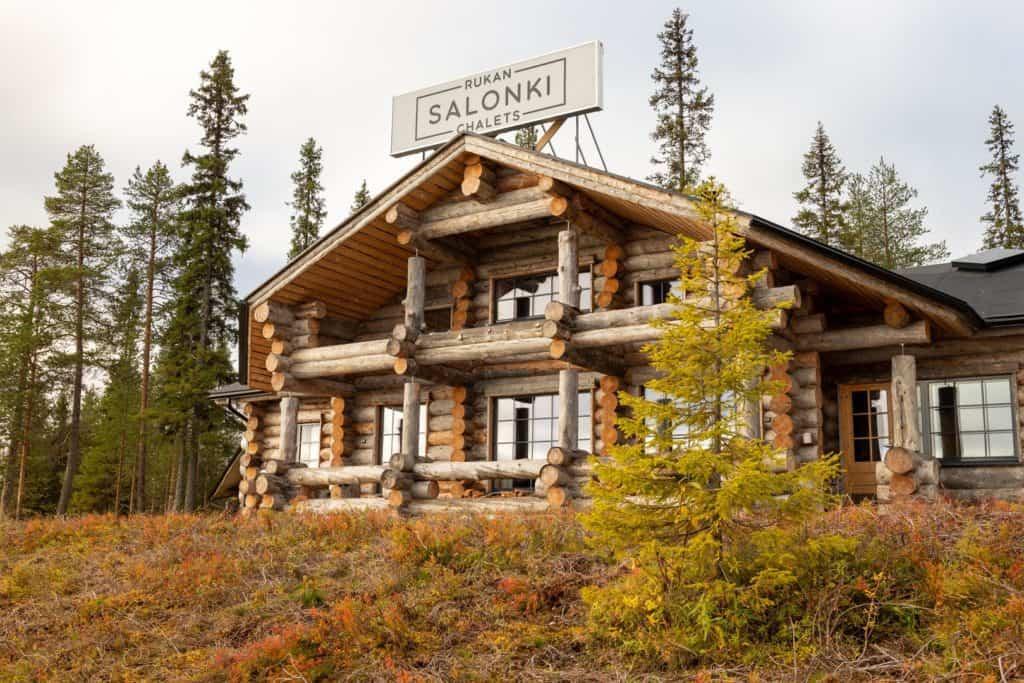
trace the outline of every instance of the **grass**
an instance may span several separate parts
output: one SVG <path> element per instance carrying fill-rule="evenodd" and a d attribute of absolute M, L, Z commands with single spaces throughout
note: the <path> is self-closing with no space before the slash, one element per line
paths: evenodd
<path fill-rule="evenodd" d="M 587 547 L 574 519 L 524 518 L 394 520 L 381 515 L 310 517 L 280 515 L 245 521 L 210 515 L 131 518 L 96 516 L 0 523 L 0 680 L 153 680 L 242 681 L 387 680 L 410 681 L 475 680 L 624 680 L 931 679 L 1012 680 L 1024 673 L 1024 510 L 1002 506 L 967 508 L 939 505 L 893 509 L 882 517 L 871 507 L 848 507 L 823 516 L 801 534 L 841 533 L 856 541 L 862 563 L 831 574 L 799 597 L 809 625 L 792 647 L 751 645 L 750 656 L 729 666 L 719 663 L 702 670 L 672 671 L 655 660 L 634 660 L 592 634 L 579 590 L 614 579 L 624 569 Z M 837 595 L 857 594 L 857 611 L 873 613 L 873 619 L 850 621 Z"/>

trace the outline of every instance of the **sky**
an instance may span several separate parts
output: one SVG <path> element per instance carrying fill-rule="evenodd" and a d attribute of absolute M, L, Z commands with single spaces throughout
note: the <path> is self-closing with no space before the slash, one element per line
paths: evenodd
<path fill-rule="evenodd" d="M 183 180 L 182 153 L 197 148 L 200 130 L 186 114 L 189 92 L 218 49 L 230 50 L 240 91 L 250 94 L 247 134 L 237 141 L 241 154 L 231 173 L 242 180 L 251 207 L 241 224 L 252 246 L 236 259 L 238 292 L 247 294 L 284 264 L 289 232 L 290 174 L 296 169 L 300 143 L 312 135 L 323 147 L 328 229 L 346 218 L 353 194 L 364 177 L 372 193 L 384 189 L 420 159 L 388 156 L 391 97 L 401 93 L 595 39 L 604 44 L 604 110 L 590 116 L 610 171 L 640 179 L 651 173 L 653 114 L 647 102 L 658 57 L 657 34 L 676 2 L 464 2 L 193 2 L 0 2 L 0 226 L 46 223 L 42 197 L 53 192 L 53 174 L 78 145 L 94 144 L 122 189 L 134 168 L 162 160 Z M 954 257 L 979 249 L 987 185 L 977 169 L 986 159 L 987 116 L 997 102 L 1016 123 L 1024 119 L 1020 69 L 1024 61 L 1024 4 L 1011 2 L 721 1 L 685 4 L 699 52 L 701 78 L 715 96 L 716 108 L 708 141 L 713 155 L 704 170 L 725 182 L 743 209 L 788 226 L 797 208 L 792 195 L 802 184 L 800 165 L 818 120 L 823 122 L 848 170 L 864 172 L 883 155 L 919 192 L 934 238 L 946 240 Z M 572 151 L 570 125 L 553 140 L 559 154 Z"/>

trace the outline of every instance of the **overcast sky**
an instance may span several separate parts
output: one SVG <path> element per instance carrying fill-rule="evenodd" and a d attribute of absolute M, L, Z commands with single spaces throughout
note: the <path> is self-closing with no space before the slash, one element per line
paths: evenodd
<path fill-rule="evenodd" d="M 381 190 L 418 161 L 418 156 L 394 160 L 387 155 L 391 95 L 598 38 L 605 46 L 605 111 L 590 116 L 611 171 L 643 179 L 651 171 L 650 73 L 659 56 L 655 36 L 675 2 L 387 2 L 122 2 L 0 2 L 0 225 L 46 223 L 42 200 L 68 153 L 81 144 L 95 144 L 122 188 L 134 167 L 162 159 L 185 180 L 179 161 L 185 148 L 196 149 L 199 129 L 185 114 L 188 92 L 219 48 L 231 51 L 239 87 L 251 96 L 247 135 L 237 142 L 242 152 L 231 173 L 242 179 L 252 208 L 242 222 L 253 246 L 237 260 L 239 292 L 244 295 L 283 264 L 288 234 L 289 174 L 295 169 L 299 144 L 311 135 L 323 145 L 329 227 L 343 219 L 360 180 L 365 177 L 372 193 Z M 1024 52 L 1024 4 L 1009 2 L 698 2 L 687 6 L 699 51 L 701 75 L 716 99 L 707 170 L 727 183 L 744 209 L 788 225 L 796 207 L 791 194 L 801 185 L 800 162 L 818 120 L 822 120 L 849 170 L 865 170 L 883 154 L 919 192 L 933 233 L 958 256 L 978 248 L 986 187 L 976 168 L 986 159 L 987 114 L 998 101 L 1018 124 L 1024 121 L 1024 90 L 1020 86 Z M 571 152 L 565 131 L 555 138 L 557 152 Z"/>

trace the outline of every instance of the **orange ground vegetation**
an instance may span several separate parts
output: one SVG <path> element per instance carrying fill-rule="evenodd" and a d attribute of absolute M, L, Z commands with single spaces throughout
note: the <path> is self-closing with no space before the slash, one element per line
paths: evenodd
<path fill-rule="evenodd" d="M 115 519 L 106 515 L 0 524 L 0 680 L 211 680 L 256 681 L 634 680 L 822 678 L 826 680 L 960 678 L 999 681 L 1024 677 L 1024 509 L 999 506 L 965 508 L 941 505 L 895 509 L 881 517 L 870 507 L 844 507 L 795 532 L 805 539 L 836 533 L 850 540 L 852 552 L 834 566 L 812 568 L 822 578 L 788 598 L 790 633 L 767 633 L 729 661 L 707 662 L 702 670 L 673 671 L 656 659 L 631 657 L 593 632 L 579 594 L 582 587 L 615 579 L 622 569 L 585 544 L 581 528 L 571 519 L 527 518 L 395 520 L 381 515 L 313 517 L 277 516 L 244 521 L 209 515 Z"/>

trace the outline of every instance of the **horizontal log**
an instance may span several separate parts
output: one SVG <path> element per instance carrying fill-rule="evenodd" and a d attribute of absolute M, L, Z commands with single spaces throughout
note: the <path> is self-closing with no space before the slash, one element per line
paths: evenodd
<path fill-rule="evenodd" d="M 928 344 L 931 340 L 930 324 L 926 321 L 919 321 L 902 328 L 894 328 L 887 325 L 879 325 L 857 328 L 831 330 L 822 333 L 797 336 L 797 349 L 803 351 L 817 351 L 822 352 L 851 350 L 905 344 Z"/>
<path fill-rule="evenodd" d="M 1019 465 L 1009 466 L 980 466 L 952 466 L 940 468 L 940 481 L 942 486 L 948 489 L 990 489 L 1019 488 L 1024 490 L 1024 466 Z"/>
<path fill-rule="evenodd" d="M 442 214 L 436 210 L 428 210 L 420 214 L 421 223 L 417 233 L 424 239 L 433 239 L 543 218 L 550 216 L 547 197 L 537 198 L 536 187 L 498 195 L 493 202 L 483 203 L 471 200 L 464 203 L 470 211 L 448 217 L 438 217 Z M 524 197 L 535 197 L 525 201 Z"/>
<path fill-rule="evenodd" d="M 266 323 L 268 322 L 286 326 L 291 325 L 295 318 L 292 308 L 288 305 L 280 302 L 270 301 L 266 301 L 256 306 L 253 310 L 253 318 L 256 323 Z"/>
<path fill-rule="evenodd" d="M 350 466 L 310 468 L 295 468 L 287 470 L 285 477 L 294 484 L 314 488 L 319 488 L 331 485 L 339 485 L 369 483 L 378 483 L 386 468 L 382 466 L 370 465 L 352 465 Z"/>
<path fill-rule="evenodd" d="M 552 511 L 546 500 L 533 497 L 483 497 L 446 500 L 441 499 L 429 500 L 412 500 L 403 506 L 403 513 L 413 515 L 422 515 L 439 513 L 460 514 L 482 514 L 529 513 L 544 514 Z M 291 507 L 297 512 L 320 514 L 390 510 L 387 500 L 380 497 L 363 497 L 365 498 L 319 499 L 309 499 L 295 504 Z M 588 500 L 574 499 L 570 507 L 576 509 L 586 509 L 590 504 Z"/>
<path fill-rule="evenodd" d="M 507 479 L 532 480 L 539 477 L 541 469 L 548 463 L 544 459 L 521 459 L 517 460 L 455 462 L 444 462 L 418 463 L 413 466 L 412 475 L 418 480 L 455 480 L 482 481 L 494 479 Z"/>
<path fill-rule="evenodd" d="M 354 395 L 355 389 L 352 385 L 332 380 L 316 379 L 306 379 L 298 378 L 291 374 L 281 373 L 273 373 L 271 380 L 271 385 L 274 391 L 280 393 L 287 393 L 293 395 L 320 396 L 349 396 Z"/>
<path fill-rule="evenodd" d="M 370 341 L 358 342 L 314 348 L 297 350 L 291 354 L 290 359 L 293 363 L 300 363 L 327 360 L 334 360 L 375 355 L 381 355 L 386 353 L 388 339 L 379 339 Z"/>
<path fill-rule="evenodd" d="M 387 353 L 361 356 L 302 362 L 292 362 L 288 372 L 297 379 L 303 379 L 365 373 L 381 372 L 392 369 L 395 358 Z"/>

